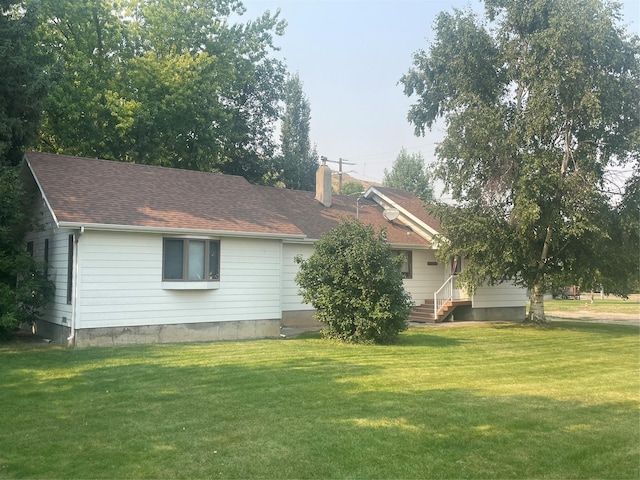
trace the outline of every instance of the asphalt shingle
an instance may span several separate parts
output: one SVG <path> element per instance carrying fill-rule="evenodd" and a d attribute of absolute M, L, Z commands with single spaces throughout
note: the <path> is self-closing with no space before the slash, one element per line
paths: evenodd
<path fill-rule="evenodd" d="M 302 235 L 301 231 L 281 212 L 276 211 L 256 198 L 254 187 L 241 177 L 120 162 L 29 152 L 25 157 L 58 221 L 101 225 L 154 227 L 176 229 L 259 233 L 264 234 Z"/>
<path fill-rule="evenodd" d="M 314 241 L 346 218 L 357 217 L 364 223 L 373 225 L 378 230 L 385 228 L 388 242 L 400 245 L 430 246 L 429 242 L 398 221 L 388 221 L 382 216 L 383 209 L 373 201 L 353 196 L 333 195 L 331 207 L 326 207 L 314 199 L 316 193 L 252 185 L 242 177 L 137 164 L 51 154 L 28 152 L 25 158 L 33 173 L 58 221 L 78 224 L 110 226 L 145 227 L 238 233 L 263 234 L 305 237 Z M 438 225 L 436 221 L 427 215 L 420 200 L 401 190 L 378 188 L 385 194 L 431 226 Z"/>

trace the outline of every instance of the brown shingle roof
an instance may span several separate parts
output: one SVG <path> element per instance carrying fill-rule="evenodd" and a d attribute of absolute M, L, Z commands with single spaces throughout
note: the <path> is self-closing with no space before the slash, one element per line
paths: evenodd
<path fill-rule="evenodd" d="M 59 222 L 125 226 L 154 227 L 172 229 L 222 231 L 285 235 L 302 235 L 301 231 L 283 214 L 256 199 L 253 186 L 242 177 L 76 157 L 28 152 L 25 157 Z"/>
<path fill-rule="evenodd" d="M 316 201 L 314 192 L 299 191 L 251 185 L 243 177 L 77 157 L 29 152 L 25 157 L 53 212 L 59 222 L 73 224 L 160 228 L 305 237 L 314 241 L 339 224 L 345 217 L 356 217 L 357 202 L 359 206 L 358 218 L 364 223 L 373 225 L 377 231 L 385 227 L 390 244 L 428 246 L 429 242 L 398 221 L 389 222 L 382 216 L 383 208 L 373 201 L 353 196 L 332 196 L 332 206 L 328 208 Z M 427 217 L 420 200 L 404 191 L 377 187 L 382 192 L 422 219 Z"/>
<path fill-rule="evenodd" d="M 429 246 L 429 243 L 406 226 L 396 221 L 390 223 L 382 216 L 383 208 L 371 200 L 363 199 L 358 200 L 356 196 L 348 196 L 332 195 L 332 206 L 327 208 L 315 199 L 315 192 L 298 191 L 267 187 L 255 187 L 260 189 L 262 193 L 275 208 L 286 213 L 287 217 L 310 239 L 318 239 L 322 234 L 339 225 L 344 218 L 356 218 L 356 210 L 359 205 L 357 216 L 362 223 L 371 225 L 378 231 L 382 228 L 386 229 L 387 241 L 392 244 Z"/>

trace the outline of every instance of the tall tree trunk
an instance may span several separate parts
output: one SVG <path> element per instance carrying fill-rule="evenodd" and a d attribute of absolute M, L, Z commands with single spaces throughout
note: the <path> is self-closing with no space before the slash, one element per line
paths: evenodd
<path fill-rule="evenodd" d="M 546 318 L 544 310 L 544 288 L 540 285 L 536 285 L 533 289 L 531 295 L 531 299 L 529 313 L 526 321 L 533 323 L 542 324 L 546 323 Z"/>
<path fill-rule="evenodd" d="M 529 314 L 526 321 L 541 324 L 546 323 L 546 319 L 544 311 L 544 297 L 545 291 L 544 282 L 539 281 L 533 288 L 531 294 L 531 298 Z M 538 262 L 538 269 L 540 273 L 539 278 L 544 279 L 544 274 L 545 264 L 549 255 L 549 250 L 552 238 L 553 232 L 550 224 L 547 228 L 541 256 Z"/>

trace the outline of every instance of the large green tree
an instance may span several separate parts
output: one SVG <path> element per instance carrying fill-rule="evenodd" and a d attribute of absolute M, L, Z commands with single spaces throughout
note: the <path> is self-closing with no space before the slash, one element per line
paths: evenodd
<path fill-rule="evenodd" d="M 285 107 L 282 117 L 281 130 L 281 155 L 279 159 L 280 175 L 279 179 L 284 183 L 285 187 L 291 189 L 312 191 L 315 187 L 315 174 L 319 166 L 319 159 L 315 149 L 311 148 L 310 133 L 311 112 L 310 103 L 303 91 L 303 85 L 298 74 L 294 74 L 286 81 L 284 101 Z"/>
<path fill-rule="evenodd" d="M 460 279 L 470 287 L 512 280 L 532 291 L 530 321 L 545 322 L 543 295 L 555 281 L 578 282 L 597 277 L 613 293 L 628 293 L 629 282 L 609 281 L 638 273 L 638 250 L 630 255 L 624 271 L 611 271 L 612 259 L 618 259 L 616 249 L 624 249 L 622 233 L 629 230 L 618 222 L 618 213 L 624 209 L 609 192 L 607 173 L 611 166 L 629 165 L 638 159 L 640 89 L 639 38 L 627 34 L 620 22 L 620 5 L 596 0 L 485 0 L 487 25 L 467 10 L 439 14 L 435 23 L 435 39 L 428 51 L 414 53 L 414 67 L 401 79 L 406 95 L 417 97 L 407 116 L 419 135 L 443 116 L 447 136 L 439 147 L 436 174 L 452 194 L 455 204 L 438 206 L 433 212 L 440 218 L 446 238 L 442 243 L 441 255 L 462 254 L 470 260 Z"/>
<path fill-rule="evenodd" d="M 0 166 L 15 166 L 22 160 L 23 148 L 33 142 L 37 134 L 44 101 L 52 81 L 50 59 L 45 48 L 39 45 L 35 32 L 39 22 L 37 5 L 27 4 L 23 1 L 7 0 L 0 0 L 0 63 L 3 67 L 0 85 Z"/>
<path fill-rule="evenodd" d="M 45 265 L 35 261 L 28 251 L 24 242 L 24 235 L 35 227 L 33 219 L 29 216 L 30 198 L 25 192 L 19 179 L 19 168 L 0 167 L 0 338 L 7 336 L 21 323 L 30 324 L 39 318 L 43 308 L 53 296 L 54 284 L 47 278 Z"/>
<path fill-rule="evenodd" d="M 32 322 L 38 317 L 40 310 L 50 298 L 53 292 L 53 284 L 46 278 L 44 266 L 36 263 L 28 252 L 23 241 L 24 233 L 33 225 L 26 213 L 30 203 L 19 179 L 19 164 L 22 158 L 24 148 L 33 141 L 37 133 L 43 102 L 52 79 L 50 61 L 46 49 L 39 46 L 35 32 L 38 23 L 36 6 L 16 1 L 0 0 L 0 63 L 4 66 L 0 86 L 0 337 L 3 337 L 21 322 Z"/>
<path fill-rule="evenodd" d="M 424 159 L 421 153 L 408 153 L 405 148 L 402 148 L 392 166 L 391 171 L 385 169 L 382 181 L 384 186 L 403 189 L 413 194 L 425 202 L 432 202 L 434 198 L 432 179 L 425 165 Z"/>
<path fill-rule="evenodd" d="M 244 11 L 242 3 L 232 0 L 196 1 L 144 0 L 39 0 L 44 4 L 41 33 L 43 41 L 53 45 L 64 67 L 64 76 L 51 94 L 42 129 L 40 148 L 50 151 L 240 175 L 259 183 L 273 170 L 274 130 L 280 112 L 285 72 L 284 64 L 270 55 L 274 49 L 273 36 L 282 34 L 285 23 L 269 13 L 246 23 L 234 22 Z"/>

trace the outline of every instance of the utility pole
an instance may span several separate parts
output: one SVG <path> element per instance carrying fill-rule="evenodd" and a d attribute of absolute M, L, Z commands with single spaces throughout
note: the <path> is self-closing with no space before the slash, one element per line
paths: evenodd
<path fill-rule="evenodd" d="M 355 165 L 355 163 L 350 162 L 340 157 L 338 161 L 332 160 L 330 160 L 325 157 L 321 157 L 324 161 L 334 163 L 338 163 L 339 165 L 339 185 L 338 194 L 341 195 L 342 193 L 342 183 L 343 177 L 342 179 L 343 171 L 343 165 Z"/>

